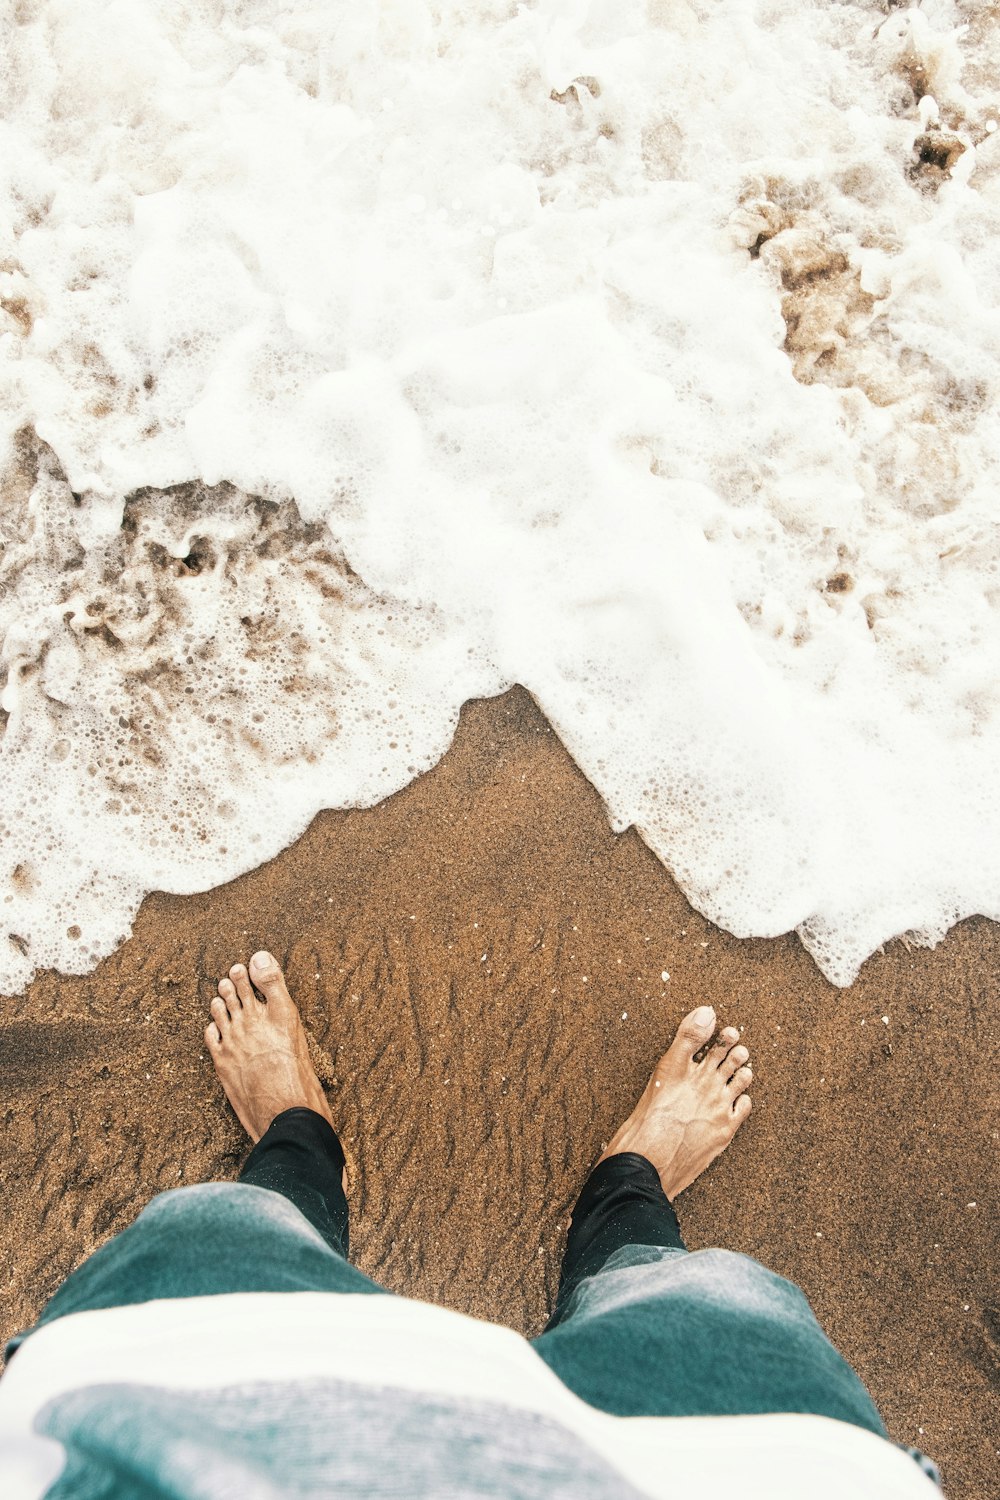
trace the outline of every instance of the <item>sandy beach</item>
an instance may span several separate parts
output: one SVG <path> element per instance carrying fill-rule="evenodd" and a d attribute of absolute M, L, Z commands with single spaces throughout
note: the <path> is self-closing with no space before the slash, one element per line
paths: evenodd
<path fill-rule="evenodd" d="M 217 1081 L 202 1035 L 220 975 L 265 947 L 285 966 L 347 1154 L 354 1259 L 387 1287 L 537 1334 L 553 1302 L 570 1211 L 587 1174 L 687 1011 L 708 1001 L 751 1049 L 754 1112 L 724 1156 L 677 1203 L 687 1245 L 741 1250 L 801 1285 L 830 1336 L 868 1385 L 894 1437 L 938 1462 L 949 1500 L 997 1500 L 1000 1367 L 997 976 L 1000 971 L 1000 304 L 1000 10 L 968 0 L 605 0 L 328 6 L 305 0 L 210 6 L 34 0 L 5 21 L 0 196 L 0 1336 L 30 1325 L 66 1275 L 165 1189 L 237 1176 L 249 1145 Z"/>
<path fill-rule="evenodd" d="M 962 923 L 935 952 L 890 945 L 847 991 L 827 984 L 795 939 L 738 941 L 698 917 L 636 834 L 612 835 L 600 801 L 523 689 L 466 706 L 453 746 L 436 768 L 373 810 L 321 813 L 301 839 L 268 865 L 201 896 L 149 896 L 127 944 L 82 980 L 46 973 L 2 1007 L 4 1336 L 29 1323 L 64 1276 L 162 1189 L 236 1175 L 247 1143 L 216 1082 L 201 1039 L 210 995 L 229 964 L 266 945 L 283 961 L 312 1036 L 349 1157 L 353 1258 L 389 1287 L 537 1333 L 554 1292 L 569 1209 L 591 1163 L 634 1098 L 680 1015 L 696 1003 L 713 1002 L 721 1020 L 743 1026 L 754 1064 L 754 1114 L 729 1151 L 677 1204 L 688 1246 L 722 1245 L 752 1255 L 801 1284 L 828 1332 L 869 1386 L 895 1439 L 920 1446 L 940 1463 L 950 1500 L 986 1500 L 993 1493 L 1000 1315 L 996 1300 L 996 980 L 1000 933 L 984 920 Z"/>

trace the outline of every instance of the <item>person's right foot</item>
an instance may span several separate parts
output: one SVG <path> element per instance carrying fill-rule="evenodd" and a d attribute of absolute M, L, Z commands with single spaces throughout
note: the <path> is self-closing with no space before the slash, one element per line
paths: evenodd
<path fill-rule="evenodd" d="M 685 1016 L 669 1049 L 660 1060 L 636 1108 L 615 1135 L 599 1160 L 624 1152 L 636 1152 L 647 1158 L 657 1170 L 665 1195 L 671 1201 L 690 1185 L 727 1146 L 751 1111 L 749 1053 L 733 1027 L 724 1028 L 701 1060 L 695 1058 L 713 1037 L 716 1019 L 714 1009 L 705 1005 Z"/>

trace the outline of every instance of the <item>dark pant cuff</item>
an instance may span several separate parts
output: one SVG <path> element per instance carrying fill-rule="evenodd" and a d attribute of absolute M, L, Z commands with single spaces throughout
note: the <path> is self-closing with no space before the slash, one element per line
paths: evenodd
<path fill-rule="evenodd" d="M 292 1202 L 335 1251 L 347 1258 L 349 1245 L 348 1207 L 342 1184 L 345 1157 L 335 1130 L 325 1117 L 306 1107 L 296 1107 L 278 1114 L 252 1150 L 239 1176 L 240 1182 L 277 1192 Z"/>
<path fill-rule="evenodd" d="M 592 1170 L 574 1208 L 566 1246 L 555 1309 L 547 1327 L 553 1328 L 565 1315 L 572 1294 L 583 1280 L 597 1273 L 617 1250 L 632 1244 L 685 1250 L 676 1215 L 662 1188 L 657 1171 L 646 1157 L 632 1151 L 605 1158 Z"/>

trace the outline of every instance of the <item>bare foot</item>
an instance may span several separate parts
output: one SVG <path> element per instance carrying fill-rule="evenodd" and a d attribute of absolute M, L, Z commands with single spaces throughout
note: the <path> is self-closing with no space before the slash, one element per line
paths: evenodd
<path fill-rule="evenodd" d="M 304 1107 L 314 1110 L 333 1124 L 326 1099 L 310 1060 L 306 1040 L 296 1006 L 290 998 L 281 969 L 269 952 L 258 952 L 250 959 L 249 970 L 237 963 L 219 983 L 219 993 L 209 1006 L 213 1019 L 205 1030 L 205 1040 L 226 1094 L 244 1128 L 256 1144 L 276 1116 L 289 1108 Z M 264 997 L 263 1003 L 256 995 L 250 979 Z"/>
<path fill-rule="evenodd" d="M 705 1005 L 685 1016 L 671 1045 L 659 1062 L 634 1111 L 616 1133 L 600 1160 L 629 1150 L 645 1156 L 657 1170 L 667 1199 L 672 1200 L 691 1184 L 727 1146 L 752 1109 L 747 1091 L 752 1078 L 747 1047 L 740 1045 L 737 1031 L 731 1027 L 724 1028 L 701 1060 L 695 1058 L 713 1037 L 716 1017 L 713 1008 Z"/>

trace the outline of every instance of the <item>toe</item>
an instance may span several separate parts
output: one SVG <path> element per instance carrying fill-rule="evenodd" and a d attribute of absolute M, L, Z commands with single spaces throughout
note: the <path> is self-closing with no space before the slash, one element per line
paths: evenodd
<path fill-rule="evenodd" d="M 265 950 L 254 954 L 250 961 L 249 972 L 253 983 L 261 992 L 269 1003 L 291 1002 L 282 971 L 273 956 Z"/>
<path fill-rule="evenodd" d="M 752 1072 L 749 1066 L 743 1066 L 734 1073 L 727 1086 L 731 1096 L 738 1096 L 743 1094 L 752 1081 Z"/>
<path fill-rule="evenodd" d="M 218 992 L 231 1013 L 238 1009 L 240 1004 L 236 989 L 228 978 L 224 977 L 218 983 Z"/>
<path fill-rule="evenodd" d="M 745 1045 L 737 1045 L 732 1048 L 719 1064 L 719 1069 L 726 1079 L 731 1079 L 733 1075 L 749 1061 L 749 1051 Z"/>
<path fill-rule="evenodd" d="M 236 964 L 229 970 L 229 977 L 243 1006 L 248 1007 L 256 1001 L 246 967 L 241 964 Z"/>
<path fill-rule="evenodd" d="M 711 1036 L 715 1025 L 715 1011 L 711 1006 L 705 1005 L 694 1010 L 684 1017 L 680 1024 L 670 1049 L 671 1053 L 679 1052 L 689 1059 L 704 1046 Z"/>
<path fill-rule="evenodd" d="M 215 1050 L 221 1043 L 221 1036 L 217 1026 L 214 1022 L 210 1022 L 206 1028 L 204 1034 L 204 1039 L 210 1050 Z"/>
<path fill-rule="evenodd" d="M 220 1038 L 227 1026 L 231 1024 L 230 1014 L 225 1001 L 219 996 L 215 996 L 210 1003 L 210 1011 L 214 1022 L 219 1032 Z"/>
<path fill-rule="evenodd" d="M 752 1103 L 751 1096 L 747 1093 L 743 1093 L 734 1102 L 732 1113 L 736 1128 L 750 1115 L 752 1108 Z"/>
<path fill-rule="evenodd" d="M 733 1026 L 727 1026 L 720 1031 L 711 1048 L 706 1054 L 707 1059 L 710 1059 L 713 1066 L 718 1066 L 725 1058 L 734 1045 L 739 1041 L 739 1032 Z"/>

